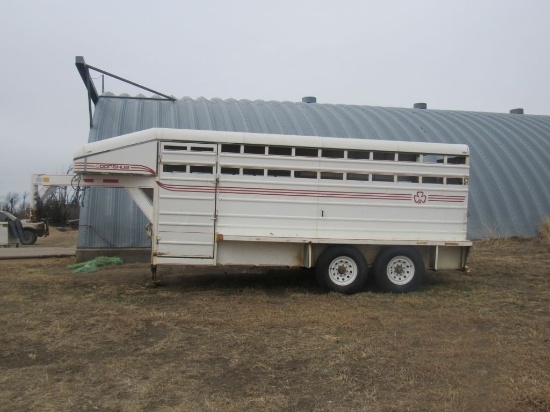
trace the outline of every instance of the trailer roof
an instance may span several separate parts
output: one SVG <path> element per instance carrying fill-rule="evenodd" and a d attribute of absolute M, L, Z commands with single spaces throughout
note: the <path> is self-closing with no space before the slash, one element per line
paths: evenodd
<path fill-rule="evenodd" d="M 310 147 L 385 151 L 432 154 L 469 155 L 468 145 L 456 144 L 430 143 L 417 142 L 372 140 L 355 138 L 346 139 L 326 137 L 247 133 L 211 131 L 154 128 L 87 144 L 78 149 L 73 158 L 78 159 L 91 154 L 103 152 L 153 141 L 194 141 L 218 143 L 228 143 L 293 146 L 298 147 Z"/>

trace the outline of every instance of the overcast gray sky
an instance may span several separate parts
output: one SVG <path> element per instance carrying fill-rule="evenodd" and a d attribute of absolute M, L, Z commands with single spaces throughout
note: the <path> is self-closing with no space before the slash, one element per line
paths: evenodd
<path fill-rule="evenodd" d="M 411 107 L 414 102 L 427 102 L 430 109 L 504 112 L 522 106 L 528 114 L 550 115 L 550 23 L 550 0 L 402 0 L 398 1 L 344 0 L 287 0 L 115 1 L 36 1 L 2 1 L 0 8 L 0 57 L 0 111 L 1 137 L 0 200 L 10 191 L 30 191 L 31 173 L 62 173 L 71 163 L 74 151 L 87 141 L 89 127 L 86 89 L 74 65 L 75 56 L 83 55 L 87 63 L 176 97 L 298 101 L 304 96 L 317 96 L 318 102 L 399 107 Z M 106 78 L 106 92 L 138 94 L 137 89 Z"/>

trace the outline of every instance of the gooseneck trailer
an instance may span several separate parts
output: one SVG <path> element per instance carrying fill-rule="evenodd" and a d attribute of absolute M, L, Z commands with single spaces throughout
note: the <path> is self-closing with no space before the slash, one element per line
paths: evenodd
<path fill-rule="evenodd" d="M 382 289 L 394 292 L 413 291 L 419 286 L 425 269 L 464 269 L 471 242 L 467 238 L 467 215 L 469 172 L 469 148 L 464 145 L 457 145 L 357 139 L 166 129 L 156 128 L 87 144 L 74 153 L 74 170 L 81 186 L 115 187 L 125 188 L 150 221 L 147 229 L 152 241 L 151 269 L 155 280 L 158 265 L 212 266 L 235 265 L 300 267 L 315 268 L 319 284 L 324 288 L 344 293 L 355 293 L 363 288 L 368 276 L 373 276 Z"/>

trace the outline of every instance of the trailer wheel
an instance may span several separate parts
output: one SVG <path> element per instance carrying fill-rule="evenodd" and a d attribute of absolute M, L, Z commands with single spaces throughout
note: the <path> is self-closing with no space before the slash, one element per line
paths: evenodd
<path fill-rule="evenodd" d="M 375 278 L 379 287 L 386 291 L 396 293 L 401 293 L 414 291 L 420 286 L 425 270 L 423 260 L 419 253 L 413 248 L 401 247 L 389 247 L 382 250 L 377 256 L 374 264 Z"/>
<path fill-rule="evenodd" d="M 320 287 L 324 289 L 346 294 L 351 294 L 359 292 L 364 288 L 367 278 L 367 274 L 368 266 L 363 254 L 353 247 L 347 246 L 330 246 L 322 253 L 317 262 L 316 267 L 316 276 Z"/>
<path fill-rule="evenodd" d="M 21 244 L 26 245 L 32 245 L 36 243 L 37 237 L 36 233 L 30 230 L 23 230 L 23 239 L 20 239 Z"/>

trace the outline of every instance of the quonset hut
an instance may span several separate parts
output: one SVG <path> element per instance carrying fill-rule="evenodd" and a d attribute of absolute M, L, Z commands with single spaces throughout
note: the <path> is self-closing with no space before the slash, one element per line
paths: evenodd
<path fill-rule="evenodd" d="M 550 116 L 526 115 L 521 108 L 506 114 L 440 110 L 428 110 L 426 103 L 416 103 L 413 108 L 394 108 L 317 103 L 315 97 L 306 97 L 300 102 L 291 102 L 207 99 L 169 98 L 105 94 L 99 96 L 83 74 L 84 80 L 88 87 L 90 99 L 95 105 L 89 137 L 90 142 L 156 127 L 166 128 L 321 136 L 442 143 L 466 143 L 471 149 L 471 160 L 468 235 L 470 239 L 498 236 L 536 236 L 538 227 L 544 218 L 550 216 Z M 79 249 L 83 251 L 89 248 L 147 248 L 151 245 L 143 227 L 149 222 L 123 189 L 97 189 L 88 189 L 80 218 Z"/>

